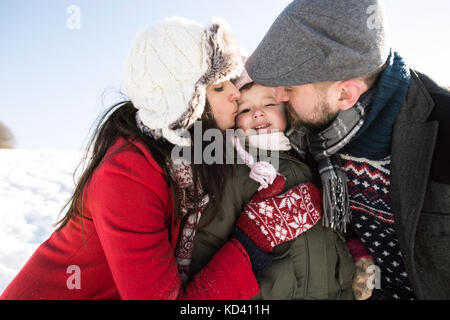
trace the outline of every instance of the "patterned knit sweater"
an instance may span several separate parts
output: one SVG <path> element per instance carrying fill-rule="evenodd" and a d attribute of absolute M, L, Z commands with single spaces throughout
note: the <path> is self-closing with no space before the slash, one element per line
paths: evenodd
<path fill-rule="evenodd" d="M 415 296 L 406 273 L 397 235 L 391 204 L 390 181 L 391 146 L 392 132 L 395 119 L 405 99 L 410 79 L 409 69 L 401 57 L 395 52 L 391 52 L 385 71 L 381 74 L 376 87 L 376 93 L 370 106 L 363 126 L 352 140 L 339 153 L 344 168 L 347 174 L 351 215 L 351 224 L 355 232 L 375 259 L 380 269 L 381 288 L 386 296 L 397 299 L 414 299 Z"/>
<path fill-rule="evenodd" d="M 414 295 L 404 265 L 395 228 L 395 222 L 391 207 L 390 184 L 390 156 L 377 160 L 371 160 L 366 158 L 354 157 L 348 154 L 340 154 L 347 175 L 350 201 L 351 219 L 351 224 L 355 232 L 375 259 L 380 271 L 381 288 L 386 296 L 398 299 L 413 299 Z"/>

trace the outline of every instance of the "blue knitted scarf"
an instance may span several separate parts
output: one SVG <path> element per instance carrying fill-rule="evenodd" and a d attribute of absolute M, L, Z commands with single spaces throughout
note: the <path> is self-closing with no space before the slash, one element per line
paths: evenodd
<path fill-rule="evenodd" d="M 410 71 L 403 59 L 398 53 L 391 50 L 391 53 L 388 59 L 386 69 L 380 76 L 373 101 L 368 107 L 366 118 L 362 127 L 347 145 L 342 148 L 341 152 L 351 154 L 357 157 L 364 157 L 370 159 L 380 159 L 388 156 L 391 152 L 392 132 L 395 119 L 399 111 L 405 100 L 409 86 L 410 80 Z"/>
<path fill-rule="evenodd" d="M 323 221 L 325 226 L 345 231 L 350 218 L 349 202 L 346 177 L 336 153 L 343 152 L 370 159 L 380 159 L 390 154 L 393 125 L 396 117 L 405 99 L 408 90 L 410 79 L 410 73 L 409 69 L 399 54 L 392 50 L 387 60 L 385 69 L 379 77 L 377 85 L 361 96 L 354 107 L 339 113 L 337 117 L 330 126 L 322 131 L 308 134 L 309 148 L 319 167 L 323 188 L 324 217 Z"/>

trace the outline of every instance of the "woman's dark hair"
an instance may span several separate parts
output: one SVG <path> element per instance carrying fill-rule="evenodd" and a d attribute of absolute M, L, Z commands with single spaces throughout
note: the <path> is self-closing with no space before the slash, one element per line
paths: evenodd
<path fill-rule="evenodd" d="M 83 216 L 82 208 L 83 196 L 83 190 L 94 172 L 101 164 L 105 160 L 105 156 L 111 147 L 119 137 L 130 138 L 133 140 L 141 140 L 148 146 L 155 160 L 165 172 L 168 184 L 175 188 L 167 168 L 166 160 L 170 159 L 173 145 L 164 139 L 160 139 L 156 140 L 144 134 L 138 129 L 135 118 L 137 110 L 133 105 L 131 101 L 124 101 L 114 105 L 105 111 L 98 121 L 93 134 L 88 143 L 86 153 L 80 164 L 85 164 L 85 168 L 76 184 L 74 192 L 62 210 L 60 214 L 67 208 L 65 215 L 56 223 L 58 232 L 73 218 L 77 216 L 81 218 L 81 227 L 83 218 L 91 220 L 89 217 Z M 205 192 L 209 194 L 211 205 L 218 207 L 222 194 L 224 182 L 224 174 L 225 170 L 224 165 L 218 164 L 208 165 L 204 164 L 192 165 L 195 192 L 195 196 L 199 196 L 199 182 Z M 217 128 L 216 123 L 211 113 L 210 105 L 206 103 L 205 109 L 202 119 L 202 137 L 204 131 L 210 128 Z M 175 196 L 179 193 L 174 191 L 174 205 L 176 218 L 180 218 L 179 201 Z M 122 150 L 127 145 L 114 151 L 110 156 Z M 193 132 L 191 128 L 191 135 L 193 143 L 195 144 Z M 205 146 L 202 138 L 201 141 L 203 150 Z M 192 152 L 196 148 L 191 148 Z M 213 212 L 218 212 L 218 210 L 213 210 Z M 196 204 L 200 201 L 195 201 Z"/>

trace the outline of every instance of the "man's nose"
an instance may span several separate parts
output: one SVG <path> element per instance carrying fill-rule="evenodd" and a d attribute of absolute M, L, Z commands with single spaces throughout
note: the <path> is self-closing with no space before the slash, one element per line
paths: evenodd
<path fill-rule="evenodd" d="M 285 87 L 276 87 L 275 90 L 275 99 L 276 103 L 286 102 L 289 101 L 289 98 L 287 93 Z"/>

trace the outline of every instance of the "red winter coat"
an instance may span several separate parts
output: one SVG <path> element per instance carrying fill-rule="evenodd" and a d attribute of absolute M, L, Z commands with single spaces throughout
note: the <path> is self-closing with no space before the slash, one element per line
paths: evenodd
<path fill-rule="evenodd" d="M 187 286 L 182 286 L 174 253 L 180 226 L 174 219 L 172 192 L 165 179 L 164 172 L 155 161 L 146 146 L 140 142 L 129 142 L 120 137 L 105 157 L 106 161 L 95 171 L 85 188 L 83 202 L 84 214 L 93 220 L 83 219 L 81 226 L 79 218 L 71 220 L 60 232 L 54 232 L 49 239 L 40 246 L 2 294 L 1 299 L 248 299 L 260 292 L 246 251 L 237 240 L 231 240 L 217 253 L 211 262 Z M 112 151 L 122 147 L 122 150 L 108 158 Z M 83 239 L 80 226 L 85 234 Z"/>

